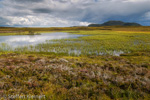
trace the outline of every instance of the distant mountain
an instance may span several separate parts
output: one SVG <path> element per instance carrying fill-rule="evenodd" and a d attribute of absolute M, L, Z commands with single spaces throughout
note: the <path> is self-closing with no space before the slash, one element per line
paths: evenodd
<path fill-rule="evenodd" d="M 125 23 L 121 21 L 110 21 L 103 23 L 102 26 L 123 26 Z"/>
<path fill-rule="evenodd" d="M 107 22 L 106 22 L 102 24 L 91 24 L 87 26 L 90 27 L 94 27 L 107 26 L 142 26 L 140 24 L 136 23 L 127 23 L 120 21 L 109 21 Z"/>
<path fill-rule="evenodd" d="M 97 27 L 101 26 L 101 24 L 89 24 L 88 27 Z"/>
<path fill-rule="evenodd" d="M 122 26 L 143 26 L 137 23 L 126 23 Z"/>

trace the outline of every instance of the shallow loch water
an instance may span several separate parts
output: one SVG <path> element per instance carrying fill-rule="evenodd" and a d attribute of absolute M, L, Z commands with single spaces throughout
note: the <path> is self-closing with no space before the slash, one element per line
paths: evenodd
<path fill-rule="evenodd" d="M 33 45 L 33 46 L 37 44 L 44 43 L 46 42 L 46 40 L 61 39 L 75 38 L 83 36 L 84 35 L 78 35 L 66 33 L 60 32 L 56 32 L 58 33 L 41 33 L 41 35 L 23 35 L 7 36 L 0 36 L 0 44 L 1 44 L 3 43 L 8 45 L 12 47 L 24 46 Z"/>

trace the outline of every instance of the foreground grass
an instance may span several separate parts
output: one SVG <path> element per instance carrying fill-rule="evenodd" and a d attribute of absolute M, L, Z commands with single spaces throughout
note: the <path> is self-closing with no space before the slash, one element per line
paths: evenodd
<path fill-rule="evenodd" d="M 150 92 L 149 90 L 150 86 L 150 62 L 149 64 L 150 57 L 149 53 L 143 53 L 138 55 L 136 54 L 132 54 L 124 56 L 119 57 L 113 56 L 99 56 L 77 57 L 66 56 L 44 55 L 30 55 L 14 54 L 2 54 L 0 57 L 0 95 L 1 97 L 9 95 L 16 95 L 14 94 L 23 95 L 46 95 L 43 99 L 52 100 L 61 99 L 59 100 L 69 99 L 67 100 L 92 99 L 105 100 L 116 99 L 120 100 L 125 99 L 123 100 L 132 99 L 139 100 L 143 99 L 148 100 Z"/>

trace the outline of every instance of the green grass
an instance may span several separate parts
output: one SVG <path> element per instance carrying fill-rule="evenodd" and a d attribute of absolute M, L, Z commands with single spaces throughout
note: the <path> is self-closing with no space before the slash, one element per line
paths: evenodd
<path fill-rule="evenodd" d="M 40 53 L 38 52 L 52 53 L 68 55 L 73 55 L 77 56 L 84 55 L 84 56 L 89 55 L 118 55 L 122 53 L 144 52 L 149 52 L 150 50 L 150 32 L 138 32 L 120 31 L 110 31 L 97 30 L 93 31 L 65 31 L 71 34 L 80 34 L 85 35 L 85 36 L 74 39 L 70 39 L 52 40 L 48 41 L 45 43 L 39 44 L 36 46 L 35 47 L 31 46 L 27 46 L 23 48 L 18 48 L 14 51 L 19 52 L 35 52 Z M 54 43 L 51 43 L 52 42 Z"/>

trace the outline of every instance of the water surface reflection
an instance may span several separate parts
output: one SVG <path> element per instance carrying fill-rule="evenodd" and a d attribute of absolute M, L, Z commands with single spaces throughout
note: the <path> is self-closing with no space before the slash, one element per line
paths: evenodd
<path fill-rule="evenodd" d="M 66 33 L 58 32 L 60 33 L 44 33 L 40 35 L 22 35 L 6 36 L 0 36 L 0 43 L 5 43 L 12 47 L 16 47 L 20 46 L 19 47 L 21 46 L 34 45 L 46 42 L 46 40 L 61 39 L 76 38 L 81 36 L 83 35 L 78 35 Z"/>

